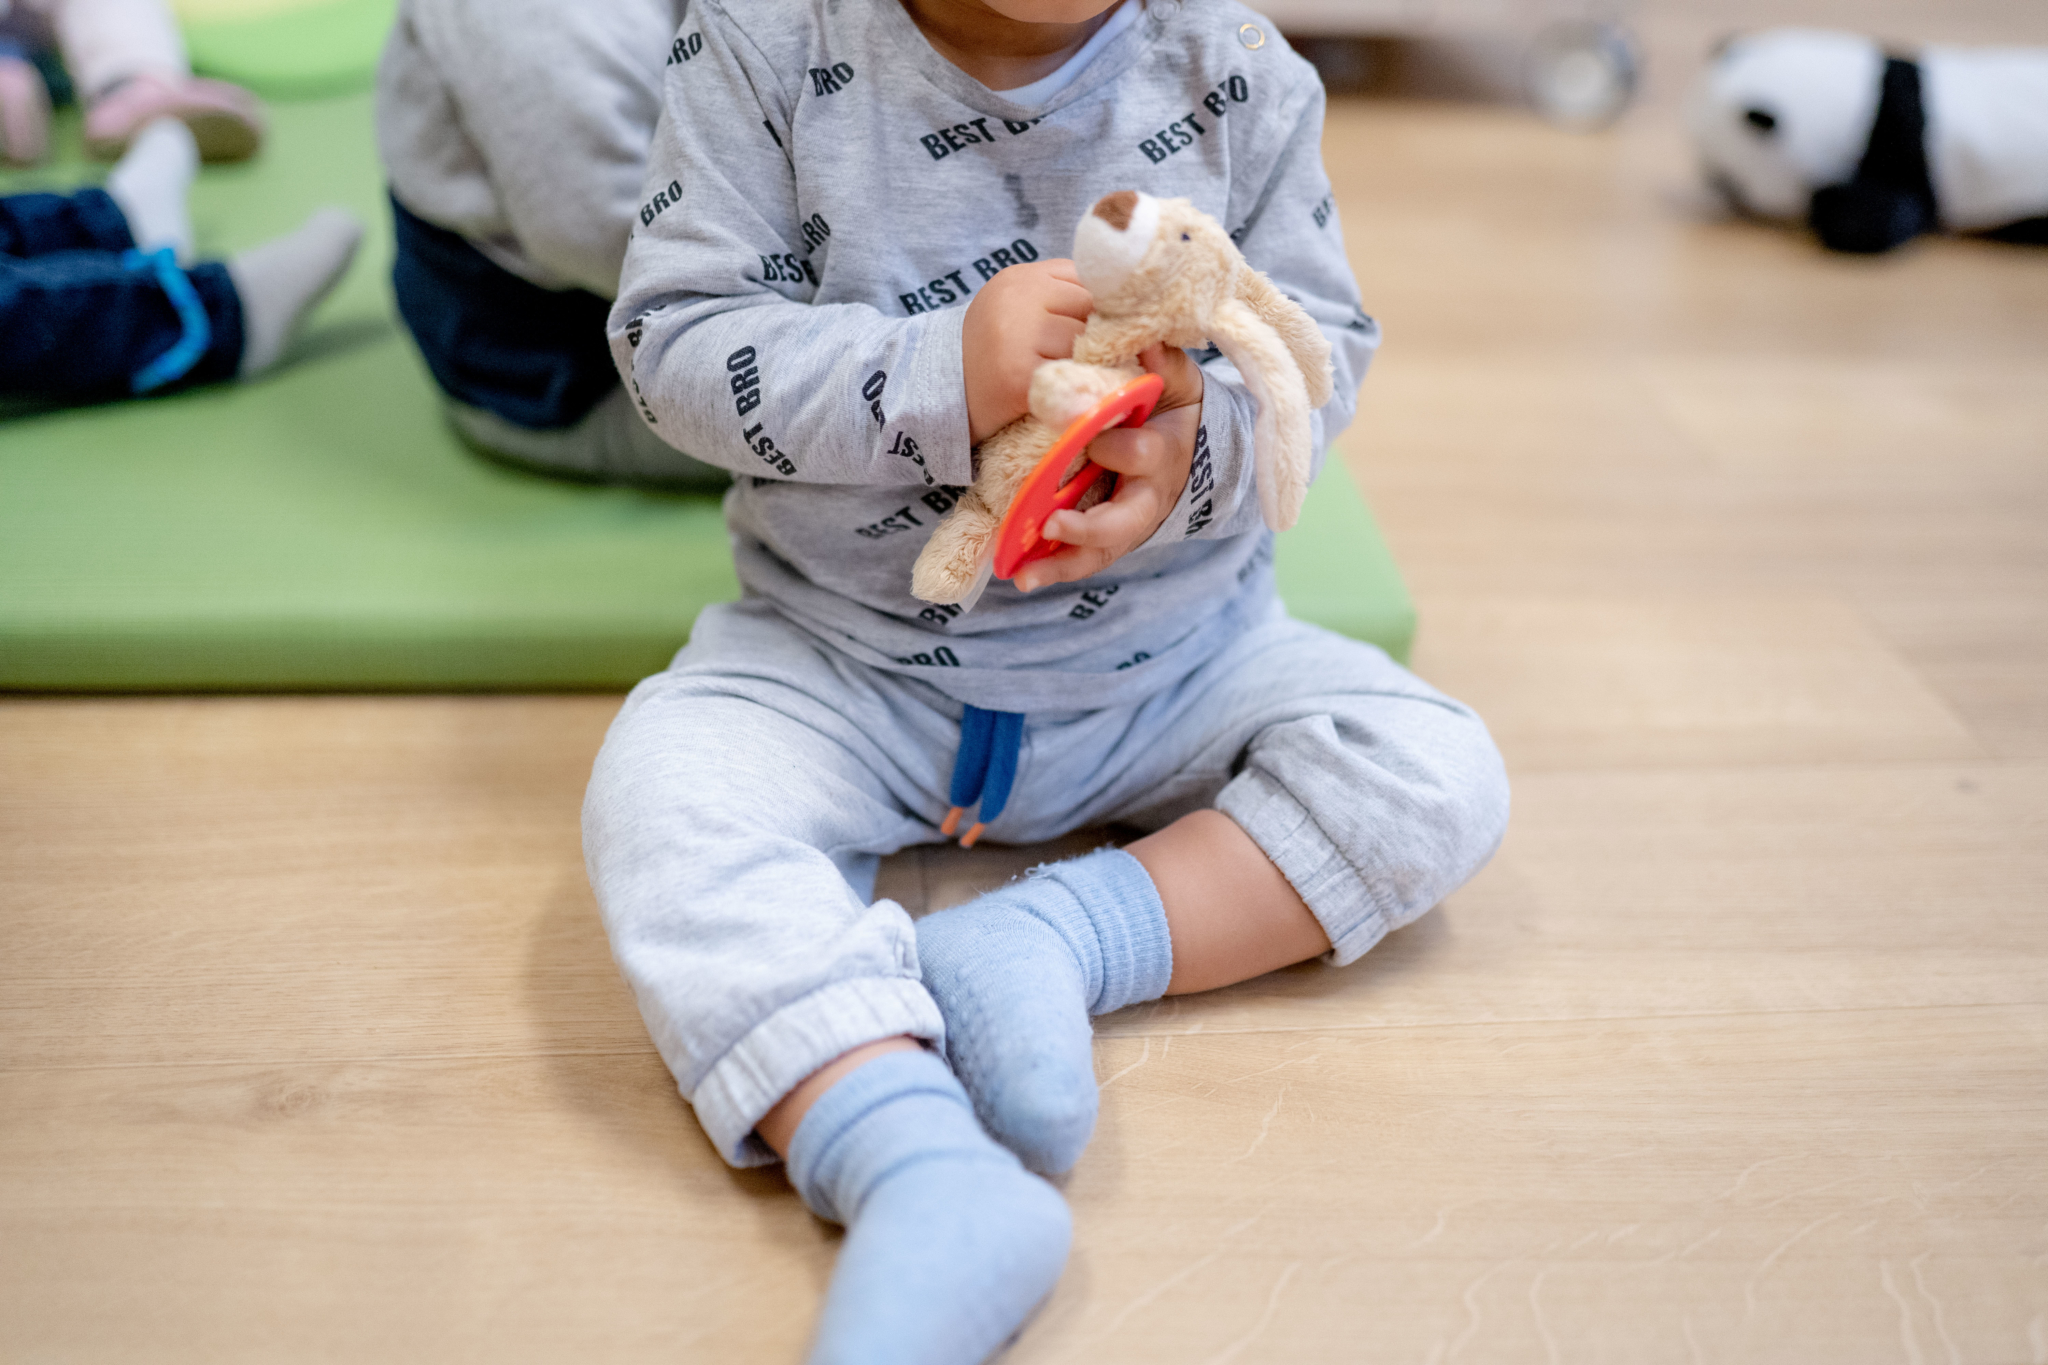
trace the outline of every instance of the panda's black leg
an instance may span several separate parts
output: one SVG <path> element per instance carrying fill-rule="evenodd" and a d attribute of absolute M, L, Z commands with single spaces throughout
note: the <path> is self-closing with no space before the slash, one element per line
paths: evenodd
<path fill-rule="evenodd" d="M 1821 188 L 1813 197 L 1808 221 L 1824 245 L 1835 252 L 1880 255 L 1936 227 L 1929 203 L 1909 191 L 1862 181 Z"/>
<path fill-rule="evenodd" d="M 1988 238 L 2001 242 L 2023 245 L 2048 245 L 2048 216 L 2021 220 L 1983 233 Z"/>

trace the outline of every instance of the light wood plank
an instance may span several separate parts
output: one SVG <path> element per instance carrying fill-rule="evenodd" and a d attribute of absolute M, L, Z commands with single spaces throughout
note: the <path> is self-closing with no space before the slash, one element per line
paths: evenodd
<path fill-rule="evenodd" d="M 2038 1355 L 2048 1295 L 2048 1177 L 2039 1161 L 2048 1101 L 2012 1094 L 2012 1082 L 2048 1063 L 2048 1011 L 2037 1007 L 1357 1033 L 1121 1040 L 1103 1047 L 1105 1134 L 1072 1183 L 1086 1262 L 1015 1358 L 1021 1361 L 1143 1360 L 1716 1362 L 2025 1361 Z"/>
<path fill-rule="evenodd" d="M 2048 1008 L 2030 1007 L 1315 1033 L 1122 1039 L 1105 1044 L 1102 1136 L 1066 1188 L 1080 1215 L 1077 1264 L 1012 1359 L 1061 1360 L 1358 1360 L 1361 1342 L 1394 1358 L 1587 1360 L 1868 1361 L 1913 1346 L 1931 1359 L 2025 1360 L 2042 1304 L 2048 1179 L 2037 1162 L 2048 1103 L 2015 1101 L 2011 1083 L 2048 1063 Z M 651 1058 L 614 1061 L 344 1064 L 307 1068 L 191 1067 L 12 1073 L 0 1080 L 7 1109 L 62 1117 L 0 1132 L 0 1165 L 38 1178 L 0 1186 L 0 1322 L 41 1325 L 43 1335 L 10 1334 L 10 1351 L 52 1359 L 255 1360 L 279 1352 L 333 1360 L 560 1359 L 564 1355 L 795 1357 L 835 1240 L 769 1173 L 730 1174 L 686 1124 Z M 101 1311 L 109 1282 L 120 1284 L 120 1313 Z"/>
<path fill-rule="evenodd" d="M 1983 753 L 1976 741 L 1929 687 L 1870 632 L 1854 609 L 1822 596 L 1665 596 L 1655 597 L 1439 599 L 1415 650 L 1416 668 L 1485 716 L 1515 772 L 1636 765 L 1822 762 L 1841 759 L 1970 758 Z"/>
<path fill-rule="evenodd" d="M 650 1048 L 636 1057 L 564 1056 L 11 1071 L 0 1075 L 0 1184 L 0 1355 L 10 1360 L 200 1362 L 665 1359 L 799 1359 L 838 1234 L 808 1215 L 777 1171 L 731 1172 L 708 1146 Z"/>
<path fill-rule="evenodd" d="M 1649 384 L 1663 400 L 1680 430 L 1720 468 L 1775 487 L 1823 485 L 1843 494 L 1944 509 L 1958 505 L 1975 512 L 1984 498 L 2037 500 L 2044 491 L 2033 465 L 2048 445 L 2048 385 L 2040 385 L 2031 358 L 1953 362 L 1771 356 L 1748 358 L 1705 355 L 1660 360 L 1647 367 Z"/>

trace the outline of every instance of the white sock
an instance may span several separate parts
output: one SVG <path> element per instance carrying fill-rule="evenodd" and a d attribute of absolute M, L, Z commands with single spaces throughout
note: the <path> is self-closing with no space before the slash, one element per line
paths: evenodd
<path fill-rule="evenodd" d="M 228 262 L 228 270 L 241 300 L 245 339 L 239 376 L 247 379 L 275 365 L 303 319 L 339 282 L 352 260 L 363 233 L 362 223 L 348 212 L 332 207 L 318 210 L 296 231 L 238 254 Z"/>
<path fill-rule="evenodd" d="M 192 134 L 183 122 L 167 117 L 154 120 L 139 133 L 109 175 L 105 189 L 125 214 L 131 234 L 141 250 L 150 251 L 167 246 L 174 249 L 181 264 L 189 262 L 193 253 L 193 236 L 186 200 L 199 164 L 198 150 Z"/>

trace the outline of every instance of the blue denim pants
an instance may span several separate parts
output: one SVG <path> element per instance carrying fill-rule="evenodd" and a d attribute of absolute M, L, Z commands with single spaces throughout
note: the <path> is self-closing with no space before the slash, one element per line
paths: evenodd
<path fill-rule="evenodd" d="M 188 330 L 158 273 L 128 257 L 135 245 L 124 215 L 111 197 L 96 188 L 68 195 L 30 194 L 0 197 L 0 395 L 80 402 L 132 394 L 136 377 L 176 346 Z M 182 272 L 203 307 L 212 336 L 198 362 L 166 388 L 185 387 L 234 377 L 245 346 L 240 298 L 224 264 L 206 263 Z"/>

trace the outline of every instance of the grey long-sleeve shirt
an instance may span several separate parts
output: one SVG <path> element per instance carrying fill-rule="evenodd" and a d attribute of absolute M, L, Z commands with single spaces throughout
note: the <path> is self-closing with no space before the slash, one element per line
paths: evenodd
<path fill-rule="evenodd" d="M 470 238 L 494 262 L 544 288 L 579 287 L 609 299 L 614 296 L 661 100 L 663 63 L 686 0 L 403 0 L 379 66 L 377 100 L 378 146 L 398 200 L 420 218 Z"/>
<path fill-rule="evenodd" d="M 959 700 L 998 710 L 1067 710 L 1134 701 L 1177 682 L 1259 614 L 1271 594 L 1271 538 L 1259 523 L 1251 447 L 1254 406 L 1228 363 L 1210 358 L 1194 466 L 1179 502 L 1153 539 L 1094 578 L 1026 594 L 995 582 L 971 612 L 921 603 L 909 593 L 911 562 L 972 473 L 959 342 L 965 303 L 1004 265 L 1070 254 L 1075 225 L 1098 196 L 1123 187 L 1192 200 L 1231 230 L 1248 259 L 1307 309 L 1333 341 L 1336 396 L 1315 420 L 1317 450 L 1348 423 L 1379 328 L 1361 311 L 1319 151 L 1324 96 L 1314 73 L 1260 17 L 1230 0 L 1160 0 L 1043 106 L 1023 107 L 985 88 L 931 49 L 897 0 L 695 0 L 669 49 L 660 119 L 611 327 L 614 355 L 654 429 L 682 450 L 743 475 L 726 503 L 742 583 L 851 658 L 920 677 Z"/>

